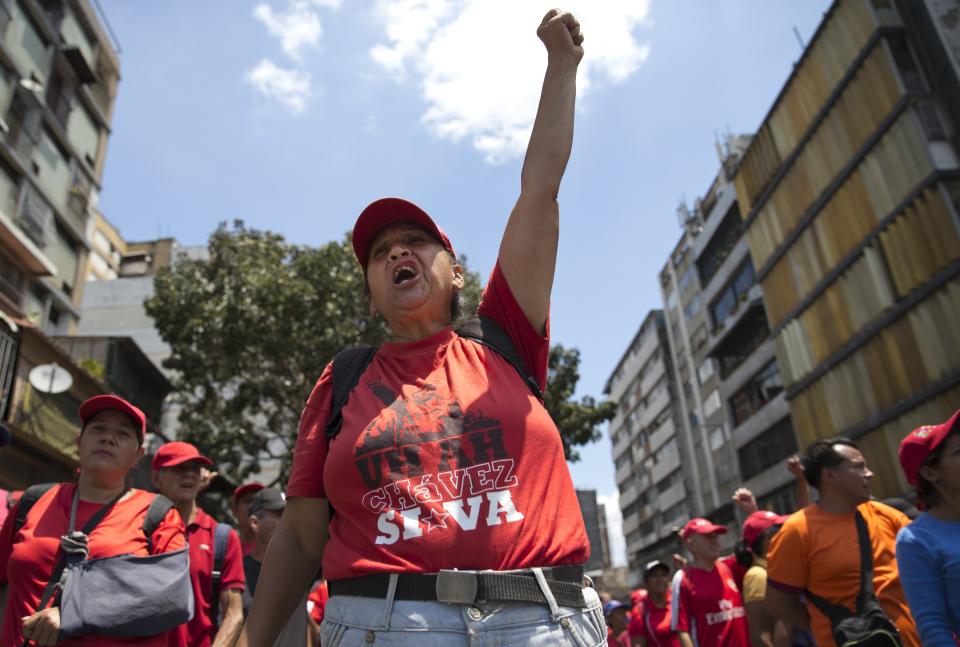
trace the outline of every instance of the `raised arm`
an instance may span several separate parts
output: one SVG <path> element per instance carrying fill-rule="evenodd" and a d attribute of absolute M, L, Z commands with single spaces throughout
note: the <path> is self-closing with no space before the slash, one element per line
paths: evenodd
<path fill-rule="evenodd" d="M 559 210 L 557 199 L 561 181 L 572 148 L 577 67 L 583 55 L 581 27 L 572 14 L 554 9 L 547 13 L 537 31 L 547 50 L 548 60 L 537 113 L 522 170 L 520 195 L 508 221 L 499 252 L 500 267 L 516 299 L 534 328 L 544 334 L 555 268 L 559 229 Z"/>

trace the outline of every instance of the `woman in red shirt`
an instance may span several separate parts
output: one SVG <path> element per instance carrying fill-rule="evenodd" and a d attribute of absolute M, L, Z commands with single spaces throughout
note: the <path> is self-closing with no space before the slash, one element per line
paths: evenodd
<path fill-rule="evenodd" d="M 321 564 L 330 592 L 321 629 L 323 643 L 382 642 L 397 645 L 464 645 L 479 633 L 498 643 L 602 645 L 606 635 L 598 595 L 583 585 L 582 564 L 588 559 L 589 547 L 557 428 L 529 385 L 544 386 L 549 348 L 549 308 L 559 232 L 558 190 L 572 144 L 576 70 L 583 53 L 579 25 L 572 15 L 552 10 L 536 30 L 546 47 L 548 60 L 539 107 L 523 167 L 519 197 L 507 223 L 496 263 L 477 313 L 509 339 L 516 352 L 516 367 L 505 356 L 452 328 L 465 278 L 448 237 L 421 208 L 391 197 L 371 203 L 360 215 L 353 230 L 353 248 L 365 275 L 372 310 L 385 318 L 392 337 L 373 354 L 340 412 L 340 427 L 327 428 L 334 415 L 332 364 L 323 371 L 302 415 L 285 512 L 264 561 L 259 587 L 240 645 L 270 645 Z"/>
<path fill-rule="evenodd" d="M 89 399 L 80 406 L 81 431 L 78 438 L 79 474 L 77 483 L 54 484 L 32 504 L 21 527 L 15 527 L 23 500 L 11 510 L 0 532 L 0 606 L 3 622 L 0 632 L 0 647 L 20 647 L 25 639 L 37 645 L 59 645 L 63 647 L 114 647 L 134 645 L 165 647 L 167 634 L 126 638 L 101 635 L 83 635 L 61 639 L 61 612 L 55 595 L 44 608 L 39 608 L 45 590 L 61 554 L 61 536 L 82 528 L 106 506 L 110 506 L 87 537 L 88 560 L 128 554 L 143 556 L 178 551 L 185 547 L 184 529 L 178 513 L 172 507 L 149 538 L 144 535 L 144 518 L 156 495 L 126 487 L 126 476 L 142 456 L 146 422 L 143 412 L 125 400 L 114 395 L 101 395 Z"/>

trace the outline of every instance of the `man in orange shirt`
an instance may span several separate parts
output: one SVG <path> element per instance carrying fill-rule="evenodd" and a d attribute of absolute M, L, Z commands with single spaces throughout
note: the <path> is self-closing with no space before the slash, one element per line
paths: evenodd
<path fill-rule="evenodd" d="M 820 499 L 791 516 L 772 540 L 768 552 L 766 607 L 771 614 L 791 626 L 812 630 L 820 647 L 836 647 L 829 620 L 808 601 L 805 605 L 799 598 L 806 590 L 831 602 L 854 610 L 860 587 L 860 555 L 857 549 L 856 511 L 860 512 L 868 528 L 872 546 L 875 593 L 885 613 L 896 624 L 905 647 L 922 647 L 900 583 L 895 551 L 895 539 L 899 529 L 911 522 L 902 512 L 871 499 L 870 483 L 873 476 L 857 446 L 848 439 L 839 437 L 819 440 L 807 447 L 802 460 L 805 478 L 820 493 Z"/>

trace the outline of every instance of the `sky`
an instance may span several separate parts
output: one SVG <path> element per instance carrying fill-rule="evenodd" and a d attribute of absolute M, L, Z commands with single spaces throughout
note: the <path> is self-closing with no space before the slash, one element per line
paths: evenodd
<path fill-rule="evenodd" d="M 552 2 L 536 0 L 173 0 L 164 3 L 99 0 L 121 47 L 121 75 L 99 208 L 128 241 L 172 236 L 185 245 L 203 244 L 219 222 L 241 219 L 250 227 L 277 231 L 296 244 L 317 245 L 343 237 L 367 202 L 394 194 L 418 203 L 441 224 L 472 269 L 487 277 L 495 262 L 500 236 L 518 192 L 522 157 L 535 111 L 547 56 L 534 31 Z M 715 142 L 726 133 L 753 133 L 762 122 L 802 51 L 794 30 L 807 42 L 830 4 L 827 0 L 572 0 L 565 5 L 581 22 L 586 53 L 579 70 L 575 142 L 561 191 L 561 237 L 551 316 L 552 342 L 581 350 L 579 395 L 598 396 L 648 310 L 662 307 L 657 277 L 680 234 L 675 213 L 681 198 L 691 202 L 707 190 L 719 168 Z M 603 440 L 580 450 L 582 460 L 570 466 L 576 487 L 596 490 L 608 509 L 615 563 L 625 562 L 609 439 Z"/>

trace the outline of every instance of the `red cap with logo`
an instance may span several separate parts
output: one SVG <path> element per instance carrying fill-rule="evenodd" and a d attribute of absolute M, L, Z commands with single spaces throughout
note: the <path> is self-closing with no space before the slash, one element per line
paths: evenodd
<path fill-rule="evenodd" d="M 936 449 L 951 432 L 958 428 L 958 422 L 960 422 L 960 410 L 957 410 L 950 419 L 939 425 L 927 425 L 915 429 L 902 440 L 899 447 L 899 459 L 907 480 L 909 484 L 916 486 L 919 478 L 920 470 L 930 454 Z"/>
<path fill-rule="evenodd" d="M 455 254 L 452 244 L 447 236 L 425 211 L 411 202 L 399 198 L 391 197 L 374 201 L 362 211 L 354 226 L 352 236 L 352 245 L 357 259 L 365 272 L 369 260 L 370 248 L 374 240 L 381 230 L 388 226 L 396 223 L 407 222 L 421 227 L 437 239 L 445 249 Z"/>
<path fill-rule="evenodd" d="M 683 528 L 681 532 L 682 539 L 686 540 L 695 534 L 699 535 L 726 534 L 729 530 L 724 526 L 715 524 L 704 518 L 693 518 Z"/>
<path fill-rule="evenodd" d="M 747 545 L 751 545 L 766 531 L 771 527 L 783 524 L 789 517 L 789 515 L 779 515 L 771 511 L 755 511 L 747 517 L 742 526 L 742 538 Z"/>
<path fill-rule="evenodd" d="M 79 416 L 83 427 L 97 414 L 104 410 L 116 410 L 126 415 L 132 419 L 140 434 L 140 442 L 144 442 L 146 431 L 146 417 L 143 411 L 123 398 L 112 394 L 105 394 L 90 397 L 79 406 Z"/>
<path fill-rule="evenodd" d="M 233 497 L 233 501 L 235 502 L 246 495 L 255 493 L 265 488 L 263 484 L 256 482 L 250 482 L 239 486 L 234 490 Z"/>
<path fill-rule="evenodd" d="M 213 465 L 213 461 L 202 455 L 196 447 L 190 443 L 179 441 L 175 441 L 166 444 L 160 447 L 155 454 L 152 461 L 152 469 L 155 470 L 172 467 L 193 461 L 208 466 Z"/>

